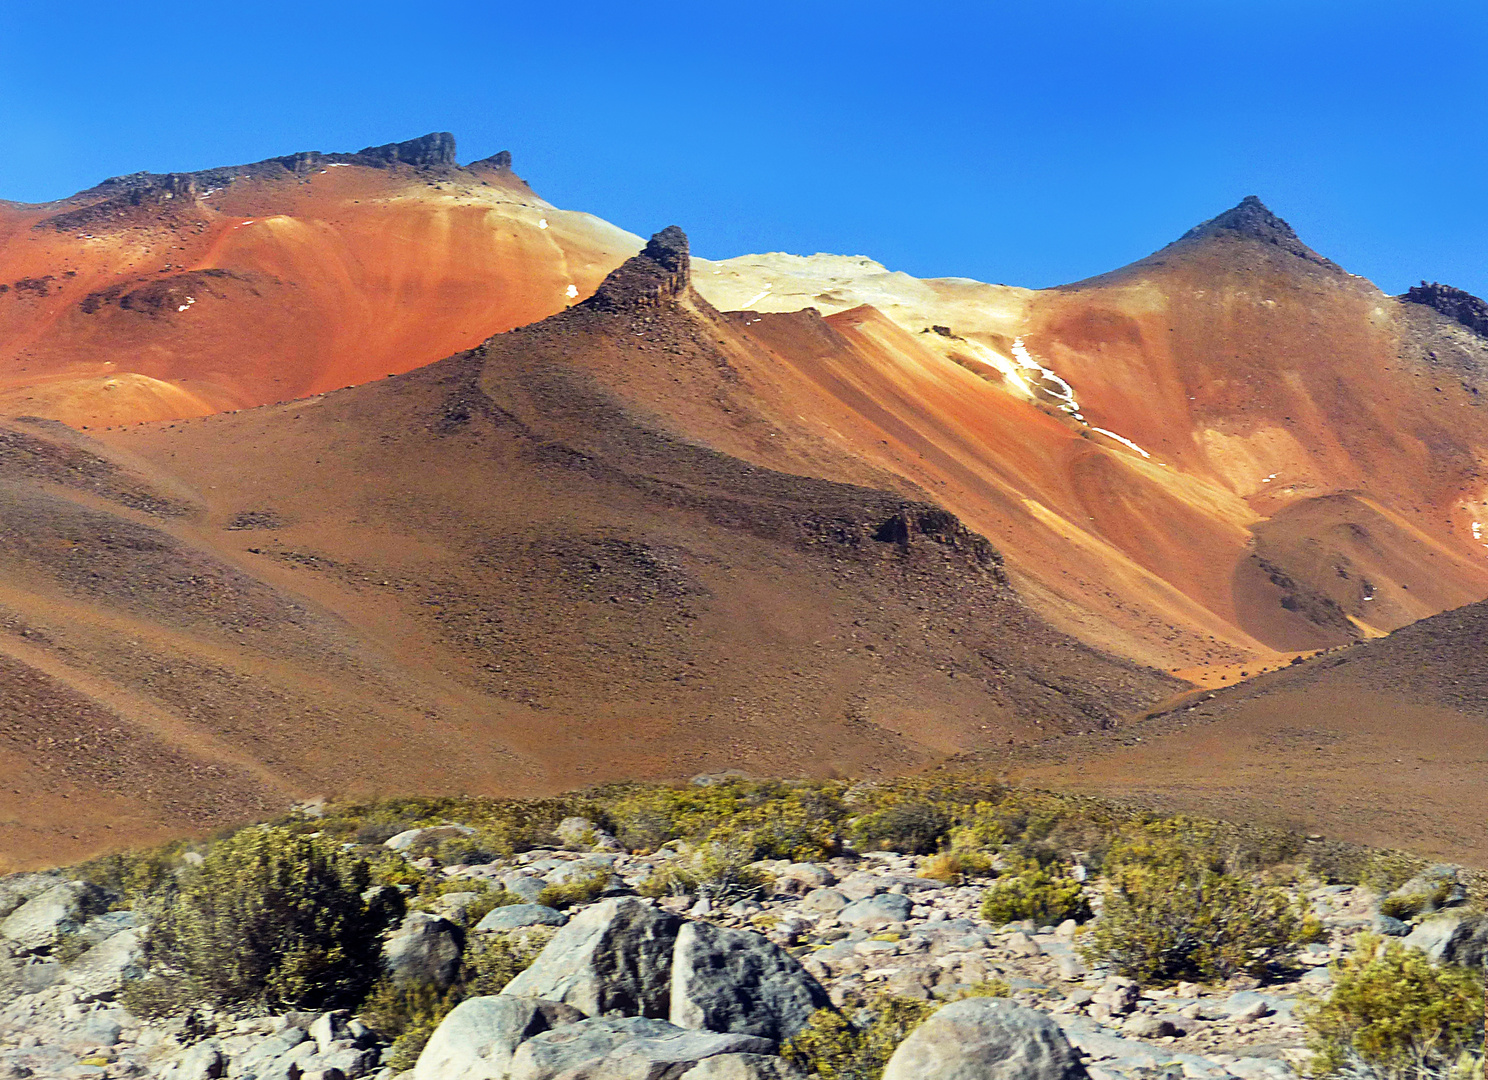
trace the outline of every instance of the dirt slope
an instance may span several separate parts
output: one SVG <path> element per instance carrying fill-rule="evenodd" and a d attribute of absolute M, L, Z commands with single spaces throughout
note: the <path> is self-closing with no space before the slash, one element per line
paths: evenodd
<path fill-rule="evenodd" d="M 0 445 L 0 687 L 0 749 L 35 779 L 0 791 L 0 852 L 52 857 L 179 828 L 204 828 L 309 794 L 358 791 L 543 792 L 611 778 L 674 776 L 725 768 L 784 774 L 904 771 L 960 751 L 1098 729 L 1179 689 L 1174 680 L 1094 651 L 1045 625 L 1007 586 L 996 550 L 942 509 L 903 495 L 772 471 L 683 437 L 678 423 L 646 411 L 655 381 L 680 379 L 701 414 L 750 403 L 731 357 L 758 346 L 689 290 L 685 238 L 669 229 L 579 306 L 416 372 L 288 404 L 101 433 L 75 433 L 47 421 L 8 424 Z M 771 440 L 745 426 L 723 441 Z"/>
<path fill-rule="evenodd" d="M 461 168 L 456 163 L 453 136 L 439 135 L 350 154 L 303 153 L 249 165 L 198 173 L 121 176 L 57 204 L 0 204 L 0 413 L 44 416 L 91 427 L 198 415 L 289 399 L 364 382 L 427 364 L 500 332 L 548 316 L 592 292 L 604 275 L 639 248 L 641 240 L 588 215 L 558 210 L 537 197 L 512 171 L 506 153 Z"/>
<path fill-rule="evenodd" d="M 1476 809 L 1488 802 L 1488 667 L 1482 660 L 1488 637 L 1488 603 L 1481 602 L 1419 621 L 1380 639 L 1349 646 L 1217 692 L 1192 695 L 1152 717 L 1123 724 L 1103 740 L 1055 740 L 1013 765 L 1008 755 L 978 756 L 979 764 L 1012 769 L 1027 782 L 1142 799 L 1164 805 L 1245 820 L 1269 821 L 1348 840 L 1397 846 L 1488 867 L 1488 820 Z"/>

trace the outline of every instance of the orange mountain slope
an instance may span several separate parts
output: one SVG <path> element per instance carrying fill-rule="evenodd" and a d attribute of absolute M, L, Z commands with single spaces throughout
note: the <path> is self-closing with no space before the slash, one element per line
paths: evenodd
<path fill-rule="evenodd" d="M 511 171 L 507 153 L 460 168 L 451 135 L 432 136 L 350 154 L 303 153 L 246 166 L 194 173 L 119 177 L 61 202 L 41 205 L 0 204 L 0 413 L 48 416 L 81 427 L 196 416 L 317 393 L 420 367 L 502 331 L 539 320 L 587 296 L 608 272 L 640 247 L 640 240 L 589 215 L 558 210 L 533 194 Z"/>
<path fill-rule="evenodd" d="M 1488 339 L 1428 306 L 1389 297 L 1307 249 L 1283 223 L 1252 198 L 1142 262 L 1089 282 L 1037 292 L 956 280 L 920 282 L 858 258 L 756 256 L 699 266 L 699 289 L 721 305 L 748 307 L 737 318 L 765 347 L 744 369 L 781 432 L 759 450 L 761 462 L 798 470 L 812 455 L 796 449 L 792 433 L 838 446 L 856 463 L 887 471 L 927 492 L 1002 549 L 1014 582 L 1045 616 L 1088 641 L 1166 668 L 1236 670 L 1283 662 L 1291 653 L 1371 636 L 1488 595 L 1488 490 L 1480 467 L 1488 450 Z M 810 304 L 828 316 L 773 314 Z"/>

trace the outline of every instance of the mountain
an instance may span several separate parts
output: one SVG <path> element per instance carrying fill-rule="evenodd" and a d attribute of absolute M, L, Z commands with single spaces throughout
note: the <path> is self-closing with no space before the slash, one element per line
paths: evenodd
<path fill-rule="evenodd" d="M 513 172 L 506 152 L 463 166 L 456 165 L 454 136 L 440 134 L 347 154 L 300 153 L 244 166 L 183 174 L 137 174 L 116 178 L 60 202 L 38 205 L 0 203 L 0 413 L 43 415 L 81 428 L 195 416 L 306 396 L 420 367 L 513 327 L 541 319 L 588 295 L 607 273 L 640 247 L 640 240 L 589 215 L 559 210 L 540 199 Z"/>
<path fill-rule="evenodd" d="M 1039 292 L 954 279 L 918 281 L 860 258 L 752 256 L 701 266 L 699 288 L 719 305 L 745 307 L 764 325 L 808 304 L 826 316 L 818 334 L 786 329 L 772 336 L 773 363 L 801 370 L 836 411 L 822 424 L 859 456 L 916 484 L 1000 547 L 1018 589 L 1048 618 L 1088 641 L 1202 680 L 1281 663 L 1294 653 L 1367 638 L 1488 595 L 1488 566 L 1482 534 L 1488 514 L 1481 463 L 1488 438 L 1483 402 L 1488 340 L 1474 330 L 1468 302 L 1390 297 L 1314 252 L 1256 199 L 1250 198 L 1142 261 L 1089 281 Z M 772 415 L 789 420 L 806 411 L 782 395 Z"/>
<path fill-rule="evenodd" d="M 61 854 L 235 821 L 310 794 L 424 791 L 537 794 L 610 779 L 675 776 L 731 768 L 774 774 L 904 772 L 963 750 L 1101 729 L 1182 689 L 1173 679 L 1090 648 L 1046 625 L 1008 585 L 997 551 L 941 507 L 899 493 L 769 469 L 751 460 L 773 438 L 736 360 L 766 352 L 745 321 L 718 313 L 691 289 L 686 237 L 668 228 L 575 307 L 404 375 L 297 401 L 199 418 L 83 433 L 40 419 L 7 422 L 0 440 L 0 654 L 0 754 L 24 784 L 0 791 L 0 851 Z M 739 418 L 705 445 L 683 430 L 717 415 Z"/>

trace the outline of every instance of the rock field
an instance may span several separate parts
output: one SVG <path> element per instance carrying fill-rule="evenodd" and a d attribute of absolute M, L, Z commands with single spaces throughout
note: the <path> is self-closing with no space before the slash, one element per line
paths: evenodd
<path fill-rule="evenodd" d="M 1223 985 L 1142 986 L 1088 966 L 1079 953 L 1080 925 L 989 924 L 978 916 L 985 881 L 955 886 L 918 875 L 926 860 L 888 852 L 838 858 L 822 863 L 761 862 L 775 886 L 764 899 L 640 898 L 634 890 L 676 854 L 626 855 L 604 834 L 588 828 L 586 851 L 539 849 L 486 865 L 444 867 L 442 873 L 471 887 L 448 892 L 389 934 L 382 953 L 392 979 L 448 985 L 463 950 L 496 933 L 550 939 L 534 963 L 496 996 L 468 998 L 445 1019 L 411 1072 L 394 1074 L 387 1042 L 346 1011 L 244 1017 L 203 1011 L 162 1021 L 137 1019 L 115 1000 L 125 980 L 139 974 L 143 927 L 131 911 L 108 911 L 110 897 L 65 873 L 12 875 L 0 885 L 0 1077 L 167 1077 L 171 1080 L 331 1080 L 390 1079 L 594 1080 L 779 1080 L 800 1075 L 775 1052 L 821 1006 L 852 1012 L 879 993 L 951 1003 L 900 1045 L 884 1080 L 997 1076 L 1105 1080 L 1290 1080 L 1308 1058 L 1297 1002 L 1331 984 L 1329 966 L 1361 931 L 1401 934 L 1435 958 L 1479 963 L 1488 949 L 1488 917 L 1447 913 L 1411 928 L 1379 913 L 1380 895 L 1359 886 L 1322 886 L 1304 894 L 1327 937 L 1305 948 L 1295 977 L 1266 985 L 1240 976 Z M 608 875 L 604 897 L 560 912 L 535 902 L 545 887 L 589 880 Z M 471 925 L 467 914 L 484 890 L 498 886 L 526 902 L 495 908 Z M 386 842 L 395 852 L 412 846 L 407 834 Z"/>

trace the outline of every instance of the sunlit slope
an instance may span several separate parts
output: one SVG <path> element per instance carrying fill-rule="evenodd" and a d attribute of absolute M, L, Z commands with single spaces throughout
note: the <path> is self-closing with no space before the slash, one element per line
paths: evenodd
<path fill-rule="evenodd" d="M 814 432 L 932 494 L 1000 546 L 1019 585 L 1046 615 L 1089 640 L 1173 668 L 1280 661 L 1290 652 L 1366 637 L 1488 595 L 1488 550 L 1479 538 L 1488 519 L 1479 467 L 1488 438 L 1480 391 L 1488 382 L 1488 342 L 1425 306 L 1398 301 L 1305 248 L 1286 225 L 1249 200 L 1145 261 L 1097 280 L 1037 292 L 956 280 L 918 281 L 863 259 L 769 255 L 698 265 L 698 290 L 723 307 L 744 307 L 739 324 L 768 342 L 770 360 L 750 370 L 761 386 L 782 386 L 768 407 L 786 428 L 806 422 L 808 400 L 820 420 Z M 771 313 L 810 306 L 827 315 L 813 335 Z M 811 387 L 805 398 L 784 390 L 782 367 Z"/>
<path fill-rule="evenodd" d="M 603 276 L 640 247 L 640 240 L 591 216 L 552 208 L 511 172 L 505 154 L 464 168 L 455 164 L 453 138 L 431 137 L 353 154 L 308 154 L 206 173 L 120 178 L 57 204 L 0 206 L 0 412 L 54 417 L 80 427 L 184 417 L 284 400 L 406 371 L 562 309 L 591 293 Z"/>

